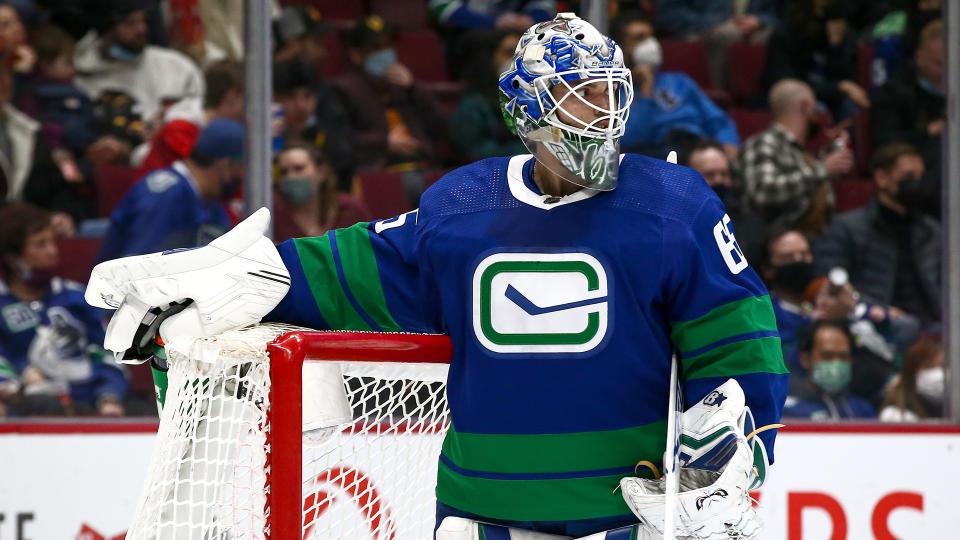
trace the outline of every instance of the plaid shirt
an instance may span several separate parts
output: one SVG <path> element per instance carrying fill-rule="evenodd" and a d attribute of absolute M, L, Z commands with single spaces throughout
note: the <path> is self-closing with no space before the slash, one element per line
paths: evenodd
<path fill-rule="evenodd" d="M 811 198 L 820 185 L 825 184 L 829 205 L 833 207 L 833 193 L 828 183 L 829 177 L 825 166 L 798 143 L 795 138 L 775 122 L 770 128 L 749 138 L 745 143 L 741 158 L 741 168 L 745 184 L 745 197 L 749 206 L 761 212 L 768 222 L 793 224 L 809 209 Z"/>

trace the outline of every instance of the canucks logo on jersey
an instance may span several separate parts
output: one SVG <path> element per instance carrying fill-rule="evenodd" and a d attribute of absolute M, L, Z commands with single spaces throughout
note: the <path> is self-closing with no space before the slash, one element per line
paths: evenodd
<path fill-rule="evenodd" d="M 488 350 L 501 353 L 578 353 L 588 351 L 598 346 L 606 335 L 608 323 L 608 289 L 606 272 L 596 257 L 583 253 L 498 253 L 484 258 L 473 274 L 473 326 L 477 339 Z"/>

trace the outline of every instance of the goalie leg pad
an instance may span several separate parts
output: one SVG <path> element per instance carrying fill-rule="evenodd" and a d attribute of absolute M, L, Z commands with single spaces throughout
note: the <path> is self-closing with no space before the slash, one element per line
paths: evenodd
<path fill-rule="evenodd" d="M 677 535 L 705 540 L 725 540 L 733 538 L 749 538 L 759 533 L 761 522 L 749 496 L 749 489 L 757 483 L 758 473 L 754 471 L 756 438 L 748 439 L 744 429 L 753 425 L 753 418 L 745 404 L 743 392 L 736 380 L 730 379 L 684 413 L 681 421 L 679 482 Z M 637 517 L 660 534 L 664 534 L 665 481 L 628 477 L 621 480 L 624 499 Z M 759 459 L 765 459 L 765 449 L 759 444 Z"/>
<path fill-rule="evenodd" d="M 436 540 L 478 540 L 482 538 L 488 540 L 572 540 L 568 537 L 555 535 L 533 531 L 519 529 L 485 523 L 460 517 L 448 516 L 442 522 L 436 533 Z"/>

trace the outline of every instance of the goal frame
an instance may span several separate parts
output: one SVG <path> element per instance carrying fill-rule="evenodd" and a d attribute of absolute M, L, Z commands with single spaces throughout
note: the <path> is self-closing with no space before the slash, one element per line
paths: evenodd
<path fill-rule="evenodd" d="M 302 411 L 303 395 L 302 372 L 304 363 L 314 361 L 389 362 L 416 364 L 449 364 L 453 354 L 452 342 L 447 335 L 348 331 L 292 331 L 281 334 L 266 346 L 270 364 L 269 408 L 266 415 L 270 426 L 269 451 L 266 457 L 267 480 L 269 488 L 267 500 L 270 507 L 265 534 L 267 538 L 282 539 L 299 538 L 303 535 L 302 450 Z"/>

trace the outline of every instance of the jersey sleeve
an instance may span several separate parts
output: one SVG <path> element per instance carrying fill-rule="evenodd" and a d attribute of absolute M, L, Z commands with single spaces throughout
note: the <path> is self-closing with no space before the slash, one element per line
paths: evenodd
<path fill-rule="evenodd" d="M 433 333 L 442 331 L 439 313 L 439 298 L 428 266 L 420 261 L 423 228 L 418 223 L 418 212 L 414 210 L 391 219 L 357 224 L 348 228 L 333 230 L 322 236 L 289 240 L 280 244 L 278 250 L 291 276 L 291 287 L 285 299 L 264 319 L 321 329 Z"/>
<path fill-rule="evenodd" d="M 664 236 L 666 260 L 664 265 L 670 336 L 679 358 L 684 385 L 685 406 L 689 407 L 731 377 L 740 383 L 758 426 L 779 422 L 786 395 L 788 372 L 783 361 L 779 335 L 770 298 L 762 282 L 747 262 L 737 244 L 733 228 L 719 200 L 711 196 L 701 207 L 691 225 L 667 227 Z M 760 434 L 772 461 L 775 429 Z"/>

